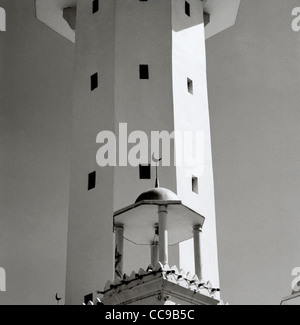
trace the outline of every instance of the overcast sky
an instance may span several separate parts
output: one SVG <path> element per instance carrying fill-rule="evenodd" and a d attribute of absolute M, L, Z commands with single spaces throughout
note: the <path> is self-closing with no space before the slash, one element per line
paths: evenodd
<path fill-rule="evenodd" d="M 207 41 L 209 95 L 211 118 L 218 229 L 218 238 L 220 270 L 223 298 L 233 304 L 279 304 L 282 297 L 291 294 L 292 269 L 300 265 L 300 107 L 300 63 L 300 32 L 294 32 L 291 27 L 292 19 L 291 10 L 300 5 L 298 0 L 242 0 L 239 15 L 235 26 Z"/>

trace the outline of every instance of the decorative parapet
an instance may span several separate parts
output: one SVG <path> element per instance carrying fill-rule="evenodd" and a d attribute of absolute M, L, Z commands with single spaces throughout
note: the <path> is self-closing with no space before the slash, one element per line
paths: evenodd
<path fill-rule="evenodd" d="M 103 292 L 98 292 L 105 295 L 104 297 L 110 296 L 114 294 L 120 290 L 122 286 L 129 288 L 131 288 L 142 283 L 148 282 L 154 279 L 161 278 L 175 284 L 185 288 L 209 297 L 213 298 L 216 293 L 221 290 L 218 288 L 213 288 L 210 282 L 200 281 L 197 276 L 183 270 L 184 269 L 179 270 L 176 266 L 163 265 L 159 263 L 154 267 L 151 265 L 149 265 L 146 271 L 141 268 L 138 273 L 132 272 L 130 276 L 124 275 L 123 279 L 117 278 L 113 283 L 108 281 L 105 287 Z"/>
<path fill-rule="evenodd" d="M 138 272 L 132 272 L 130 276 L 124 275 L 123 278 L 117 278 L 114 282 L 108 281 L 103 291 L 97 293 L 103 295 L 100 301 L 99 297 L 95 302 L 90 301 L 88 305 L 114 305 L 155 304 L 192 305 L 216 305 L 224 303 L 214 297 L 221 290 L 218 288 L 213 288 L 209 281 L 199 280 L 197 276 L 179 269 L 175 266 L 163 265 L 159 263 L 154 267 L 151 265 L 145 270 L 141 268 Z"/>

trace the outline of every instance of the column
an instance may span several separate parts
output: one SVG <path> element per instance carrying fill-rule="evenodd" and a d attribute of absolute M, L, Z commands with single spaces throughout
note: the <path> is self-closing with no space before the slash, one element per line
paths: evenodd
<path fill-rule="evenodd" d="M 158 207 L 159 231 L 159 259 L 160 261 L 163 265 L 168 264 L 168 217 L 167 206 L 163 205 Z"/>
<path fill-rule="evenodd" d="M 195 268 L 195 272 L 199 279 L 200 280 L 201 280 L 203 275 L 202 272 L 203 272 L 202 267 L 201 245 L 201 237 L 202 229 L 200 225 L 196 225 L 193 230 L 194 246 L 194 252 Z"/>
<path fill-rule="evenodd" d="M 119 277 L 122 278 L 123 274 L 123 260 L 124 234 L 124 230 L 123 226 L 116 226 L 115 229 L 115 277 Z"/>
<path fill-rule="evenodd" d="M 155 267 L 158 263 L 159 261 L 159 242 L 157 241 L 155 242 L 153 242 L 151 246 L 151 265 Z"/>

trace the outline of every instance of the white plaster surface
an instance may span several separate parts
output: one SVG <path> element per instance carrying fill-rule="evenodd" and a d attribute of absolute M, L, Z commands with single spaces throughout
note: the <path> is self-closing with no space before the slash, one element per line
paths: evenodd
<path fill-rule="evenodd" d="M 71 28 L 67 22 L 63 17 L 63 9 L 66 8 L 76 6 L 78 0 L 35 0 L 36 4 L 36 17 L 42 22 L 67 39 L 74 43 L 75 43 L 75 31 L 71 29 Z"/>

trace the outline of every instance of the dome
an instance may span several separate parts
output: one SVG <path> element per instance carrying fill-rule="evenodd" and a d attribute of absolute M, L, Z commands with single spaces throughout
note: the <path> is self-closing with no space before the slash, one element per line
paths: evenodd
<path fill-rule="evenodd" d="M 154 188 L 143 193 L 138 197 L 135 203 L 141 202 L 144 201 L 179 201 L 179 199 L 177 195 L 175 193 L 168 189 L 164 188 Z"/>

